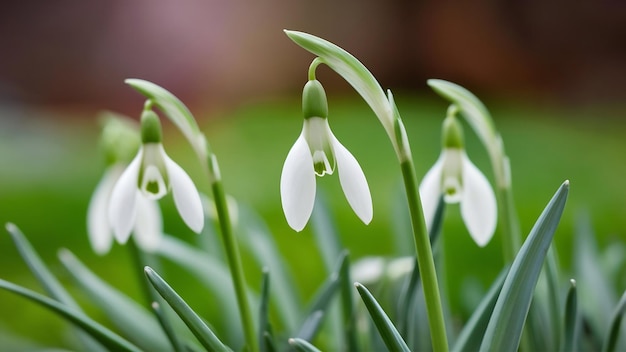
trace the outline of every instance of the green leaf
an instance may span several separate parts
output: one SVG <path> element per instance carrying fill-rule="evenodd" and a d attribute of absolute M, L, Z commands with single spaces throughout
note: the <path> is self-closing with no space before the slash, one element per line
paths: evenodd
<path fill-rule="evenodd" d="M 70 308 L 74 309 L 77 311 L 82 311 L 80 307 L 60 283 L 43 262 L 26 238 L 16 225 L 8 223 L 6 227 L 20 254 L 40 284 L 41 284 L 48 295 Z M 101 346 L 90 337 L 81 331 L 78 331 L 78 336 L 85 349 L 92 351 L 104 351 L 103 347 Z"/>
<path fill-rule="evenodd" d="M 269 320 L 269 303 L 270 273 L 267 268 L 263 268 L 263 275 L 261 287 L 261 293 L 259 311 L 259 331 L 258 329 L 260 352 L 266 352 L 272 349 L 273 341 L 270 342 L 268 340 L 273 340 L 271 326 Z"/>
<path fill-rule="evenodd" d="M 453 352 L 472 351 L 478 351 L 481 345 L 484 335 L 486 329 L 500 293 L 509 269 L 508 267 L 505 267 L 494 281 L 486 294 L 472 314 L 470 318 L 465 324 L 454 345 Z"/>
<path fill-rule="evenodd" d="M 525 322 L 530 306 L 536 284 L 546 255 L 564 208 L 569 188 L 569 181 L 565 181 L 558 190 L 540 216 L 516 257 L 506 278 L 487 328 L 480 350 L 484 352 L 489 351 L 517 351 Z"/>
<path fill-rule="evenodd" d="M 168 338 L 172 347 L 175 352 L 186 352 L 185 348 L 173 329 L 167 316 L 165 311 L 163 311 L 160 305 L 157 301 L 153 301 L 151 305 L 152 309 L 160 324 L 163 331 Z"/>
<path fill-rule="evenodd" d="M 228 269 L 224 263 L 189 245 L 181 240 L 168 235 L 164 235 L 158 253 L 181 266 L 193 275 L 206 287 L 211 291 L 214 300 L 221 303 L 221 308 L 223 312 L 223 318 L 221 322 L 227 327 L 223 330 L 228 334 L 227 339 L 231 343 L 238 341 L 243 341 L 243 338 L 232 281 Z M 258 298 L 249 292 L 249 298 L 251 302 L 258 302 Z"/>
<path fill-rule="evenodd" d="M 180 130 L 190 143 L 202 161 L 206 160 L 208 144 L 200 130 L 195 119 L 192 114 L 182 101 L 165 89 L 151 82 L 140 79 L 126 79 L 124 82 L 156 104 L 163 112 Z"/>
<path fill-rule="evenodd" d="M 356 352 L 360 350 L 357 340 L 356 330 L 357 330 L 356 324 L 353 294 L 352 287 L 352 281 L 350 273 L 350 264 L 349 255 L 346 250 L 343 255 L 345 259 L 341 262 L 340 271 L 340 278 L 341 300 L 343 320 L 343 327 L 346 346 L 344 347 L 349 351 Z"/>
<path fill-rule="evenodd" d="M 394 326 L 389 318 L 377 301 L 367 289 L 367 288 L 359 283 L 355 283 L 355 286 L 363 301 L 388 350 L 393 352 L 397 351 L 410 352 L 408 346 Z"/>
<path fill-rule="evenodd" d="M 570 280 L 570 287 L 567 294 L 565 309 L 564 324 L 564 338 L 563 343 L 561 346 L 561 351 L 564 352 L 575 351 L 577 348 L 578 336 L 580 329 L 580 322 L 579 318 L 577 296 L 576 281 L 573 279 Z"/>
<path fill-rule="evenodd" d="M 101 279 L 93 273 L 68 250 L 63 249 L 58 252 L 59 259 L 72 278 L 95 304 L 101 309 L 119 330 L 124 332 L 125 336 L 143 349 L 154 351 L 163 351 L 172 349 L 170 344 L 152 313 L 138 304 L 130 298 Z"/>
<path fill-rule="evenodd" d="M 341 76 L 360 94 L 374 112 L 382 124 L 397 150 L 394 128 L 394 113 L 383 90 L 378 82 L 367 68 L 357 59 L 345 50 L 334 44 L 310 34 L 296 31 L 285 30 L 285 32 L 290 39 L 306 50 L 321 58 L 324 63 Z"/>
<path fill-rule="evenodd" d="M 624 314 L 626 310 L 626 290 L 620 300 L 614 312 L 612 317 L 609 331 L 603 345 L 603 352 L 611 352 L 616 351 L 616 347 L 618 343 L 618 339 L 620 335 L 621 322 Z"/>
<path fill-rule="evenodd" d="M 580 311 L 590 329 L 591 341 L 599 342 L 603 340 L 610 327 L 609 319 L 618 301 L 615 287 L 601 268 L 602 259 L 597 247 L 596 236 L 592 228 L 591 222 L 587 213 L 583 213 L 577 216 L 577 223 L 575 229 L 574 258 L 573 263 L 575 275 L 577 279 L 577 292 Z M 599 350 L 602 346 L 595 346 Z"/>
<path fill-rule="evenodd" d="M 289 344 L 294 347 L 299 351 L 302 352 L 322 352 L 310 343 L 305 340 L 298 338 L 292 338 L 290 339 L 289 340 Z"/>
<path fill-rule="evenodd" d="M 563 331 L 562 322 L 562 315 L 560 293 L 561 291 L 559 283 L 560 279 L 558 261 L 555 248 L 552 245 L 547 254 L 545 266 L 545 271 L 548 291 L 547 294 L 547 310 L 550 320 L 549 338 L 550 338 L 553 344 L 547 348 L 556 351 L 560 350 L 561 342 L 561 331 Z"/>
<path fill-rule="evenodd" d="M 208 351 L 230 351 L 215 335 L 211 330 L 204 322 L 187 304 L 160 276 L 149 267 L 145 267 L 145 273 L 148 279 L 155 289 L 178 315 L 201 343 Z"/>
<path fill-rule="evenodd" d="M 46 308 L 62 317 L 87 333 L 105 347 L 113 351 L 126 351 L 139 352 L 141 350 L 132 344 L 78 311 L 49 298 L 27 289 L 4 280 L 0 279 L 0 288 L 10 291 L 34 302 Z"/>

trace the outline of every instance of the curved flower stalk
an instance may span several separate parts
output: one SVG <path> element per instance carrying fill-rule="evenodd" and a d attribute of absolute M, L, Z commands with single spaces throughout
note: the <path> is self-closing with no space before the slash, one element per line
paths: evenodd
<path fill-rule="evenodd" d="M 143 216 L 140 205 L 144 198 L 148 200 L 158 200 L 167 194 L 171 189 L 176 207 L 186 225 L 196 233 L 200 233 L 204 224 L 204 215 L 201 200 L 198 192 L 191 179 L 182 168 L 167 156 L 161 143 L 161 128 L 158 116 L 150 108 L 148 103 L 141 117 L 143 143 L 135 157 L 119 178 L 112 191 L 108 210 L 109 221 L 118 242 L 125 243 L 128 239 L 133 226 Z"/>
<path fill-rule="evenodd" d="M 117 181 L 139 147 L 140 141 L 138 137 L 138 126 L 131 120 L 117 114 L 106 112 L 103 118 L 103 129 L 101 141 L 101 146 L 106 158 L 107 168 L 102 178 L 96 187 L 89 203 L 87 217 L 87 227 L 89 240 L 93 250 L 99 255 L 103 255 L 109 252 L 112 246 L 114 237 L 112 228 L 108 220 L 108 207 L 112 191 Z M 137 205 L 138 219 L 132 226 L 138 244 L 144 251 L 155 251 L 159 245 L 162 233 L 162 219 L 160 210 L 155 202 L 141 197 Z"/>
<path fill-rule="evenodd" d="M 303 89 L 303 113 L 305 118 L 301 134 L 289 152 L 282 170 L 280 188 L 283 211 L 290 227 L 297 231 L 301 231 L 309 220 L 314 206 L 316 189 L 316 176 L 322 177 L 327 174 L 331 176 L 337 168 L 341 185 L 348 202 L 356 214 L 365 224 L 369 224 L 373 215 L 372 201 L 368 185 L 364 174 L 359 164 L 352 154 L 339 142 L 330 129 L 327 118 L 328 110 L 325 92 L 320 82 L 316 80 L 309 80 Z"/>
<path fill-rule="evenodd" d="M 495 195 L 487 179 L 469 159 L 464 149 L 462 128 L 455 117 L 456 107 L 452 107 L 443 123 L 443 150 L 435 165 L 428 171 L 420 186 L 420 192 L 422 199 L 427 226 L 430 228 L 440 199 L 442 195 L 445 202 L 449 204 L 460 203 L 462 217 L 472 238 L 481 247 L 485 246 L 491 239 L 495 231 L 497 219 L 497 209 Z"/>

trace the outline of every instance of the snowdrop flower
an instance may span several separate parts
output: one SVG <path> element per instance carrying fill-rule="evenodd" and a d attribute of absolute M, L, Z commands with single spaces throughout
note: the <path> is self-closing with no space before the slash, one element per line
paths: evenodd
<path fill-rule="evenodd" d="M 142 113 L 141 124 L 142 145 L 134 159 L 119 178 L 114 187 L 110 199 L 108 211 L 108 217 L 116 239 L 121 243 L 125 243 L 128 239 L 135 223 L 143 222 L 144 215 L 141 210 L 143 200 L 158 200 L 167 194 L 171 188 L 176 207 L 186 225 L 196 233 L 200 233 L 204 224 L 204 215 L 201 200 L 198 192 L 191 179 L 182 168 L 169 158 L 165 152 L 161 143 L 161 125 L 158 117 L 149 107 Z"/>
<path fill-rule="evenodd" d="M 89 239 L 92 247 L 95 252 L 100 255 L 108 253 L 113 243 L 113 230 L 107 218 L 107 212 L 110 199 L 113 188 L 124 170 L 126 165 L 119 163 L 109 167 L 94 191 L 88 209 L 88 229 Z M 135 239 L 138 245 L 142 250 L 150 252 L 155 251 L 160 245 L 162 234 L 162 218 L 160 210 L 155 201 L 147 199 L 141 195 L 137 196 L 137 215 L 131 230 L 135 233 Z"/>
<path fill-rule="evenodd" d="M 431 227 L 438 203 L 442 195 L 446 203 L 460 203 L 462 218 L 471 236 L 478 245 L 482 247 L 486 245 L 494 234 L 497 218 L 497 209 L 495 195 L 487 179 L 469 159 L 464 149 L 462 128 L 452 113 L 443 122 L 443 150 L 438 160 L 425 176 L 420 187 L 420 191 L 427 228 Z"/>
<path fill-rule="evenodd" d="M 297 231 L 302 231 L 309 219 L 314 205 L 316 189 L 316 176 L 331 175 L 337 169 L 341 185 L 348 202 L 358 217 L 366 224 L 372 220 L 373 212 L 370 191 L 364 174 L 359 164 L 352 154 L 339 142 L 330 129 L 327 118 L 328 110 L 325 92 L 320 82 L 316 80 L 309 80 L 303 89 L 303 106 L 304 122 L 302 132 L 289 152 L 282 170 L 280 188 L 283 211 L 290 227 Z"/>
<path fill-rule="evenodd" d="M 101 142 L 108 166 L 102 178 L 96 188 L 89 203 L 87 217 L 87 227 L 90 243 L 95 253 L 102 255 L 108 253 L 113 243 L 113 230 L 109 223 L 107 215 L 110 197 L 114 186 L 126 167 L 128 162 L 136 152 L 140 144 L 137 126 L 125 118 L 108 112 L 104 124 Z M 159 247 L 162 231 L 162 219 L 160 211 L 155 201 L 150 201 L 142 197 L 137 205 L 137 209 L 139 221 L 136 221 L 133 228 L 138 246 L 146 251 L 154 251 Z"/>

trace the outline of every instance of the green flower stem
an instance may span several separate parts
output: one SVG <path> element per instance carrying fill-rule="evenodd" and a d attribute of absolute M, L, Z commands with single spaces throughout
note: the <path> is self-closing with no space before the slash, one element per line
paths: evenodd
<path fill-rule="evenodd" d="M 406 158 L 400 162 L 408 202 L 417 257 L 418 265 L 422 280 L 427 313 L 430 328 L 433 350 L 437 352 L 442 351 L 448 351 L 448 344 L 446 334 L 445 324 L 439 289 L 430 240 L 426 228 L 418 186 L 418 182 L 413 163 L 411 159 Z"/>
<path fill-rule="evenodd" d="M 502 240 L 503 258 L 506 263 L 512 263 L 517 253 L 521 247 L 521 235 L 520 228 L 514 205 L 513 196 L 511 187 L 496 187 L 496 196 L 498 199 L 498 219 L 503 233 Z"/>
<path fill-rule="evenodd" d="M 209 152 L 208 165 L 213 195 L 222 235 L 233 283 L 245 336 L 247 341 L 248 351 L 255 352 L 259 352 L 259 347 L 257 343 L 257 336 L 255 332 L 254 322 L 248 299 L 246 293 L 246 282 L 238 246 L 232 229 L 232 225 L 228 211 L 227 201 L 221 180 L 215 156 Z"/>

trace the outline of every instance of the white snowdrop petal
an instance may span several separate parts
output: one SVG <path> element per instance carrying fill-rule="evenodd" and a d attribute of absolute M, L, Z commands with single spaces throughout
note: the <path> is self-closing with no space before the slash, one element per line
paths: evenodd
<path fill-rule="evenodd" d="M 165 154 L 164 155 L 165 165 L 167 170 L 175 204 L 180 216 L 190 229 L 197 233 L 202 231 L 204 224 L 204 213 L 200 196 L 198 191 L 191 179 L 185 171 Z"/>
<path fill-rule="evenodd" d="M 137 155 L 119 178 L 114 187 L 109 201 L 108 210 L 108 216 L 110 224 L 116 239 L 119 243 L 124 244 L 129 238 L 135 220 L 136 212 L 136 201 L 138 176 L 141 163 L 142 153 L 142 148 Z"/>
<path fill-rule="evenodd" d="M 497 205 L 495 195 L 491 186 L 487 179 L 473 163 L 464 154 L 463 163 L 463 198 L 461 202 L 461 214 L 467 228 L 474 241 L 481 247 L 485 246 L 490 240 L 495 232 L 497 220 Z"/>
<path fill-rule="evenodd" d="M 121 165 L 114 165 L 105 171 L 104 175 L 96 187 L 89 203 L 87 217 L 87 227 L 90 243 L 95 253 L 102 255 L 108 253 L 112 245 L 113 239 L 112 230 L 108 218 L 108 206 L 111 193 L 118 179 L 124 170 Z"/>
<path fill-rule="evenodd" d="M 312 157 L 307 143 L 302 134 L 289 151 L 282 170 L 280 184 L 281 202 L 286 219 L 290 227 L 297 231 L 301 231 L 305 226 L 309 219 L 313 209 L 315 199 L 316 185 L 315 174 Z"/>
<path fill-rule="evenodd" d="M 337 163 L 337 168 L 341 185 L 348 202 L 358 217 L 367 225 L 371 222 L 373 215 L 373 209 L 371 196 L 367 181 L 361 167 L 358 162 L 350 152 L 332 135 L 332 143 Z"/>
<path fill-rule="evenodd" d="M 419 187 L 419 189 L 422 205 L 425 220 L 428 231 L 430 231 L 438 205 L 442 195 L 442 186 L 441 188 L 442 180 L 443 154 L 425 175 Z"/>
<path fill-rule="evenodd" d="M 163 228 L 161 212 L 156 201 L 148 199 L 138 192 L 136 200 L 136 207 L 137 211 L 134 229 L 134 239 L 139 247 L 143 250 L 148 252 L 152 252 L 156 251 L 161 243 Z"/>

